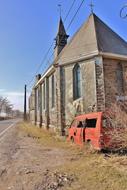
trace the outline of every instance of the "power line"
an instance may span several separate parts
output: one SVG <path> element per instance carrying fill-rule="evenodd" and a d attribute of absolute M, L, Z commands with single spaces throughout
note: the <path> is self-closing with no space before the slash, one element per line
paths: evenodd
<path fill-rule="evenodd" d="M 46 53 L 42 61 L 41 62 L 41 63 L 36 71 L 34 76 L 32 78 L 27 85 L 29 86 L 33 81 L 35 77 L 35 76 L 42 66 L 42 65 L 46 59 L 54 43 L 54 41 L 53 41 L 50 47 Z M 73 22 L 75 18 L 80 10 L 85 0 L 82 0 L 77 10 L 71 20 L 67 28 L 67 32 Z M 77 0 L 74 0 L 64 20 L 64 22 L 65 22 L 71 11 L 76 1 Z M 48 60 L 53 56 L 54 52 L 53 52 L 49 58 Z M 45 65 L 45 68 L 43 69 L 45 69 L 47 65 Z M 62 37 L 61 42 L 63 39 Z"/>
<path fill-rule="evenodd" d="M 68 31 L 74 20 L 81 8 L 85 0 L 82 0 L 82 1 L 74 15 L 71 20 L 68 26 L 66 31 Z M 49 58 L 49 59 L 53 56 L 54 52 L 53 52 Z M 62 38 L 61 38 L 60 42 L 64 39 Z"/>
<path fill-rule="evenodd" d="M 73 22 L 75 18 L 80 10 L 85 0 L 82 0 L 82 1 L 79 6 L 72 19 L 71 20 L 71 21 L 68 26 L 67 28 L 67 32 Z"/>
<path fill-rule="evenodd" d="M 35 76 L 38 72 L 42 66 L 43 61 L 44 62 L 48 55 L 50 51 L 53 46 L 54 42 L 52 42 L 52 43 L 45 55 L 42 61 L 41 62 L 41 63 L 38 67 L 34 75 L 30 81 L 29 81 L 27 85 L 30 85 L 33 81 L 35 77 Z"/>
<path fill-rule="evenodd" d="M 68 31 L 71 25 L 76 17 L 82 6 L 85 0 L 82 0 L 77 10 L 71 20 L 68 26 L 66 31 Z M 53 52 L 49 58 L 49 59 L 53 56 L 54 52 Z M 60 41 L 60 43 L 63 39 L 63 36 Z"/>
<path fill-rule="evenodd" d="M 72 3 L 72 4 L 65 18 L 64 19 L 64 23 L 66 21 L 74 5 L 76 1 L 77 0 L 74 0 Z"/>
<path fill-rule="evenodd" d="M 42 65 L 46 59 L 52 47 L 53 47 L 54 41 L 53 41 L 51 45 L 45 55 L 42 61 L 41 62 L 41 63 L 38 67 L 34 75 L 31 80 L 27 83 L 27 87 L 28 86 L 34 81 L 35 76 L 38 72 L 42 66 Z M 73 3 L 72 3 L 70 8 L 64 20 L 65 21 L 69 15 L 76 1 L 77 0 L 74 0 Z"/>

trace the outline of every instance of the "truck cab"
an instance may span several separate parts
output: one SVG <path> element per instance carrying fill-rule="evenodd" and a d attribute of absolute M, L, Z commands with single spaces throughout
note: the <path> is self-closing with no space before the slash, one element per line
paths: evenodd
<path fill-rule="evenodd" d="M 81 115 L 76 117 L 75 118 L 72 123 L 69 129 L 68 130 L 68 135 L 69 133 L 67 140 L 75 143 L 82 146 L 87 143 L 89 143 L 94 149 L 99 150 L 100 150 L 113 147 L 113 144 L 116 144 L 112 142 L 112 136 L 114 130 L 116 130 L 112 127 L 111 126 L 108 121 L 105 117 L 103 112 L 96 112 L 98 113 L 93 113 Z M 117 131 L 120 131 L 118 128 Z"/>

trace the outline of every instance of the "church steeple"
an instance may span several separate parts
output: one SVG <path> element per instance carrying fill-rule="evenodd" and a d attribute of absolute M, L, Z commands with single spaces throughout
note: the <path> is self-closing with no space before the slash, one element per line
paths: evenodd
<path fill-rule="evenodd" d="M 65 28 L 61 17 L 60 18 L 59 24 L 58 31 L 57 35 L 55 39 L 56 43 L 55 44 L 55 49 L 54 47 L 55 51 L 55 58 L 56 58 L 65 46 L 67 44 L 67 40 L 69 36 L 66 34 Z"/>

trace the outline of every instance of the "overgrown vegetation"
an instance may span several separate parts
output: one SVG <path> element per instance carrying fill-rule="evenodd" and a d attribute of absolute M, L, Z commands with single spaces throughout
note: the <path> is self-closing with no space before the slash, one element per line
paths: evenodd
<path fill-rule="evenodd" d="M 34 138 L 45 147 L 54 147 L 59 148 L 59 151 L 64 148 L 67 152 L 68 156 L 68 160 L 66 161 L 62 167 L 60 167 L 56 168 L 57 171 L 64 172 L 74 176 L 74 182 L 65 190 L 78 190 L 76 189 L 85 190 L 119 190 L 126 190 L 127 188 L 127 155 L 110 154 L 96 153 L 92 153 L 86 148 L 85 147 L 82 149 L 76 146 L 66 142 L 66 139 L 61 138 L 53 132 L 49 132 L 43 129 L 30 125 L 32 124 L 22 123 L 24 124 L 20 124 L 20 129 L 29 137 Z"/>
<path fill-rule="evenodd" d="M 28 123 L 21 123 L 19 127 L 26 133 L 28 137 L 31 137 L 36 139 L 37 141 L 45 146 L 49 146 L 66 148 L 69 147 L 68 142 L 67 144 L 66 139 L 65 137 L 61 137 L 56 133 L 52 131 L 49 131 L 45 129 L 43 129 Z"/>
<path fill-rule="evenodd" d="M 119 103 L 112 104 L 110 109 L 107 109 L 104 114 L 104 118 L 105 117 L 107 122 L 105 123 L 105 127 L 108 129 L 106 133 L 105 131 L 105 135 L 108 137 L 110 137 L 110 142 L 108 143 L 112 144 L 112 148 L 115 149 L 123 150 L 127 149 L 127 120 L 126 113 L 127 109 L 126 104 L 123 104 L 123 102 L 117 102 Z"/>

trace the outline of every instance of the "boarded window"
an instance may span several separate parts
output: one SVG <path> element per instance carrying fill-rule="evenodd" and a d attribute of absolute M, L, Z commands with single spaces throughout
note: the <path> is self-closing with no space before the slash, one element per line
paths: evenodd
<path fill-rule="evenodd" d="M 77 64 L 76 64 L 73 70 L 73 99 L 75 100 L 81 97 L 81 70 L 79 65 Z"/>

